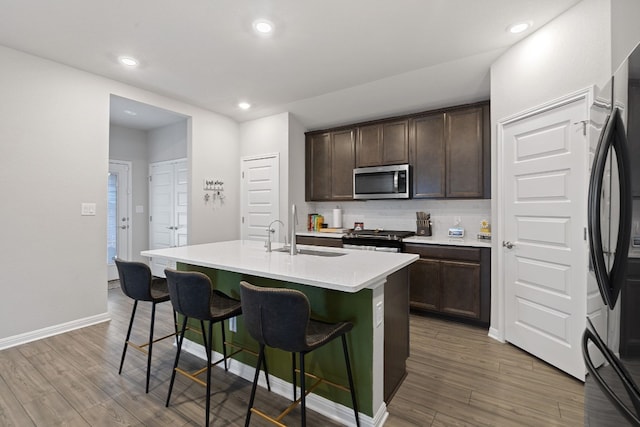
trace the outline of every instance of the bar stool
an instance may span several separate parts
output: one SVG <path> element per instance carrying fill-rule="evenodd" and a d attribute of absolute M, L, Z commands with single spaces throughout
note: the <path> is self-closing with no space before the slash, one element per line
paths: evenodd
<path fill-rule="evenodd" d="M 181 314 L 183 318 L 177 350 L 166 403 L 167 408 L 169 405 L 176 374 L 179 373 L 200 384 L 206 386 L 206 425 L 209 425 L 210 409 L 211 367 L 224 362 L 225 371 L 228 370 L 227 358 L 245 349 L 226 342 L 224 320 L 243 314 L 240 301 L 236 300 L 213 288 L 210 278 L 203 273 L 190 271 L 178 271 L 170 269 L 165 270 L 171 302 L 175 311 Z M 200 321 L 207 362 L 206 367 L 194 372 L 188 372 L 178 367 L 185 332 L 189 317 Z M 223 358 L 212 364 L 211 353 L 213 349 L 213 325 L 218 322 L 221 324 Z M 240 348 L 231 354 L 227 356 L 226 346 L 228 345 Z M 267 383 L 270 390 L 266 360 L 261 360 L 265 372 Z M 206 371 L 206 382 L 201 381 L 197 376 Z M 206 333 L 204 324 L 206 320 L 209 324 Z"/>
<path fill-rule="evenodd" d="M 156 305 L 163 302 L 169 301 L 169 294 L 166 279 L 152 276 L 149 266 L 141 262 L 127 261 L 115 258 L 115 262 L 118 271 L 121 288 L 124 294 L 134 300 L 134 303 L 122 354 L 119 370 L 119 374 L 121 374 L 128 346 L 131 346 L 140 351 L 147 354 L 146 387 L 144 392 L 148 393 L 149 389 L 151 361 L 152 357 L 153 343 L 175 335 L 175 332 L 154 340 L 154 329 Z M 143 344 L 135 344 L 130 341 L 130 337 L 138 303 L 140 301 L 148 301 L 152 303 L 151 319 L 149 337 L 148 342 Z M 174 328 L 176 328 L 175 311 L 174 314 Z M 148 350 L 144 349 L 148 346 Z"/>
<path fill-rule="evenodd" d="M 251 336 L 258 341 L 260 349 L 257 366 L 259 367 L 265 351 L 265 346 L 281 349 L 292 353 L 294 402 L 278 416 L 274 418 L 253 407 L 255 397 L 259 368 L 256 369 L 245 423 L 248 427 L 252 412 L 278 425 L 284 425 L 280 422 L 299 402 L 301 406 L 301 425 L 306 427 L 306 396 L 323 382 L 350 392 L 357 426 L 360 426 L 356 397 L 345 334 L 353 328 L 352 322 L 342 322 L 331 324 L 311 319 L 309 302 L 305 294 L 297 290 L 265 287 L 258 287 L 244 281 L 240 283 L 241 298 L 246 328 Z M 341 336 L 349 384 L 349 388 L 329 382 L 305 372 L 304 356 L 310 352 Z M 299 353 L 301 398 L 296 400 L 296 353 Z M 317 380 L 307 391 L 305 384 L 305 376 L 309 376 Z"/>

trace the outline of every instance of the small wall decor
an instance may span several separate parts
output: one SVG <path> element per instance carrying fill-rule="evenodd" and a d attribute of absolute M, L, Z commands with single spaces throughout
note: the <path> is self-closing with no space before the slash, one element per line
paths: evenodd
<path fill-rule="evenodd" d="M 221 205 L 225 199 L 224 190 L 224 182 L 220 180 L 206 179 L 204 181 L 204 189 L 206 192 L 204 195 L 204 201 L 206 205 L 210 202 L 214 203 L 218 200 Z"/>

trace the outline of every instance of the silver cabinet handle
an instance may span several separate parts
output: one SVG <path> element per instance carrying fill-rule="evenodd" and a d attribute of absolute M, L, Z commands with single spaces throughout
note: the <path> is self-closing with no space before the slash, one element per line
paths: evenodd
<path fill-rule="evenodd" d="M 507 241 L 503 241 L 502 244 L 502 246 L 507 248 L 508 249 L 512 249 L 514 246 L 515 245 L 511 242 Z"/>

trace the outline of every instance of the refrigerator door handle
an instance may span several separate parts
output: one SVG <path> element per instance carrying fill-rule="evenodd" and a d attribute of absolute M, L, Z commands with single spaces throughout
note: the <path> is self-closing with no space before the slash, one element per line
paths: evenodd
<path fill-rule="evenodd" d="M 595 158 L 590 177 L 588 200 L 588 218 L 590 258 L 603 301 L 613 310 L 625 279 L 631 228 L 631 205 L 632 201 L 629 156 L 626 136 L 619 110 L 616 106 L 607 120 L 596 149 Z M 605 255 L 603 246 L 601 224 L 601 210 L 603 183 L 608 154 L 612 149 L 615 154 L 617 163 L 617 172 L 619 184 L 620 206 L 617 240 L 615 248 L 606 248 L 615 254 L 613 265 L 609 271 L 605 261 Z"/>

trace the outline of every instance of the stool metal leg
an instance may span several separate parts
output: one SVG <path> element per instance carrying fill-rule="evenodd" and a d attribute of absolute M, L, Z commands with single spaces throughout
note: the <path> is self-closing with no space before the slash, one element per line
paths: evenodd
<path fill-rule="evenodd" d="M 220 321 L 222 336 L 222 344 L 223 360 L 225 371 L 228 371 L 227 359 L 226 344 L 226 338 L 225 333 L 224 320 Z M 213 347 L 213 345 L 210 346 Z"/>
<path fill-rule="evenodd" d="M 128 345 L 136 311 L 138 302 L 139 301 L 135 300 L 134 303 L 128 329 L 126 336 L 120 364 L 119 371 L 118 373 L 121 374 L 121 373 L 123 366 Z"/>
<path fill-rule="evenodd" d="M 150 375 L 152 354 L 153 342 L 154 328 L 156 308 L 156 303 L 152 301 L 152 310 L 150 327 L 148 352 L 147 356 L 146 388 L 144 392 L 148 393 L 149 389 Z"/>
<path fill-rule="evenodd" d="M 304 359 L 305 353 L 300 351 L 300 377 L 301 399 L 301 426 L 306 427 L 306 400 L 305 379 L 305 372 Z"/>
<path fill-rule="evenodd" d="M 268 370 L 267 365 L 266 357 L 267 356 L 263 355 L 263 367 L 265 375 L 267 387 L 268 391 L 271 391 L 271 387 L 270 386 Z"/>
<path fill-rule="evenodd" d="M 260 344 L 259 354 L 253 383 L 245 422 L 245 427 L 249 427 L 252 410 L 254 403 L 258 380 L 260 369 L 260 367 L 263 362 L 265 354 L 265 344 Z"/>
<path fill-rule="evenodd" d="M 342 338 L 343 349 L 347 371 L 348 378 L 351 395 L 352 401 L 356 422 L 356 426 L 360 426 L 359 419 L 359 413 L 357 405 L 357 401 L 356 397 L 355 390 L 352 373 L 348 351 L 346 338 L 344 334 L 340 337 Z"/>
<path fill-rule="evenodd" d="M 209 320 L 208 335 L 208 339 L 209 347 L 205 346 L 205 348 L 207 359 L 207 367 L 206 390 L 206 406 L 205 425 L 209 427 L 210 413 L 210 400 L 211 378 L 211 355 L 213 344 L 213 336 L 212 332 L 213 326 L 213 322 Z"/>
<path fill-rule="evenodd" d="M 176 355 L 172 372 L 172 376 L 170 382 L 167 399 L 165 406 L 168 407 L 170 402 L 170 399 L 175 379 L 176 373 L 176 369 L 178 365 L 180 356 L 181 349 L 184 337 L 188 319 L 185 315 L 183 321 L 180 336 L 177 348 Z"/>
<path fill-rule="evenodd" d="M 293 394 L 293 400 L 294 402 L 297 398 L 297 386 L 296 365 L 296 353 L 292 352 L 291 354 L 292 364 L 292 374 Z"/>
<path fill-rule="evenodd" d="M 177 315 L 175 310 L 172 310 L 174 322 L 174 327 L 176 343 L 176 347 L 178 345 L 179 337 L 178 324 Z"/>

